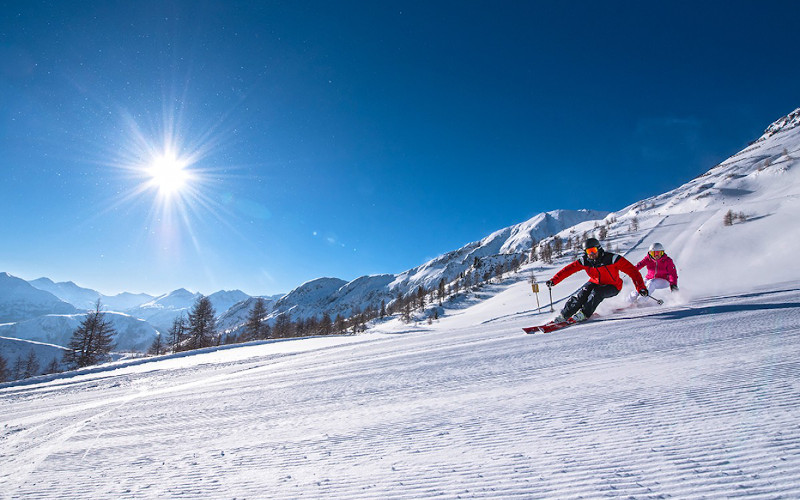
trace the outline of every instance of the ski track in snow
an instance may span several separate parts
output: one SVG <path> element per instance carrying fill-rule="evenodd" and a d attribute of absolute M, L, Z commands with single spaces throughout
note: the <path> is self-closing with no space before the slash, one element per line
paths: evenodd
<path fill-rule="evenodd" d="M 800 286 L 790 286 L 756 293 L 703 299 L 686 306 L 634 309 L 551 334 L 526 336 L 520 329 L 529 320 L 514 318 L 493 324 L 402 335 L 373 335 L 360 342 L 294 353 L 87 378 L 0 389 L 0 497 L 9 499 L 130 498 L 444 498 L 729 497 L 798 498 L 800 491 Z"/>

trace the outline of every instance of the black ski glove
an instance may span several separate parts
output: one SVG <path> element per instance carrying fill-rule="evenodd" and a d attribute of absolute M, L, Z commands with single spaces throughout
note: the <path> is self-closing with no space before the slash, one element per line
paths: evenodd
<path fill-rule="evenodd" d="M 646 288 L 642 288 L 644 289 L 639 290 L 638 294 L 644 297 L 648 296 L 649 294 L 648 290 Z"/>
<path fill-rule="evenodd" d="M 547 280 L 546 283 L 545 283 L 548 288 L 552 288 L 554 285 L 553 281 L 551 280 Z"/>
<path fill-rule="evenodd" d="M 669 286 L 671 287 L 670 288 L 671 292 L 675 292 L 679 290 L 677 284 L 673 284 Z"/>

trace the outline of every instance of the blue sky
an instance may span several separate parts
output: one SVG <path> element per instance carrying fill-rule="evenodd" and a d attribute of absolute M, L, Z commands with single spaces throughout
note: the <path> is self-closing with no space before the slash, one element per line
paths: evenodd
<path fill-rule="evenodd" d="M 161 294 L 182 287 L 204 293 L 237 288 L 251 294 L 279 294 L 320 276 L 333 276 L 349 280 L 362 275 L 399 272 L 541 212 L 560 208 L 613 210 L 680 185 L 742 148 L 771 122 L 800 106 L 795 25 L 800 9 L 795 2 L 495 2 L 494 1 L 246 2 L 199 1 L 3 2 L 0 23 L 0 235 L 0 270 L 28 279 L 44 276 L 112 293 L 127 291 Z M 166 156 L 181 164 L 186 180 L 172 192 L 153 183 L 151 165 Z"/>

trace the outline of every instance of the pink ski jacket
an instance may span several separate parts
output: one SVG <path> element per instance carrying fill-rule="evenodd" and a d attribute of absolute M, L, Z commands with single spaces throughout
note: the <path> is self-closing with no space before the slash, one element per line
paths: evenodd
<path fill-rule="evenodd" d="M 640 270 L 646 266 L 648 271 L 645 279 L 650 280 L 656 278 L 667 280 L 672 285 L 677 285 L 677 271 L 673 261 L 670 257 L 665 254 L 659 259 L 654 259 L 648 254 L 635 266 L 637 270 Z"/>

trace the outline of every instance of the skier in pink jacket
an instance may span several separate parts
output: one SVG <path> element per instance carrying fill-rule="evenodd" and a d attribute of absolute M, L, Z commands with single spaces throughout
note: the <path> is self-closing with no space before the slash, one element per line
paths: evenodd
<path fill-rule="evenodd" d="M 678 281 L 677 271 L 673 260 L 665 253 L 663 245 L 659 243 L 653 243 L 650 247 L 648 253 L 635 267 L 640 271 L 643 267 L 647 267 L 647 274 L 645 278 L 648 291 L 651 295 L 654 290 L 670 288 L 673 292 L 678 290 L 677 279 Z M 638 294 L 632 294 L 631 301 L 638 299 Z"/>

